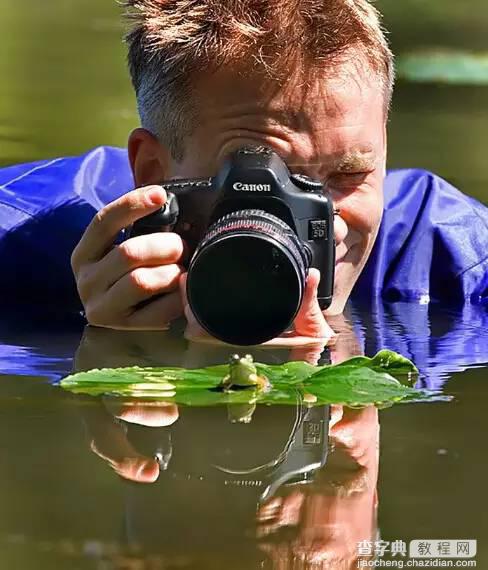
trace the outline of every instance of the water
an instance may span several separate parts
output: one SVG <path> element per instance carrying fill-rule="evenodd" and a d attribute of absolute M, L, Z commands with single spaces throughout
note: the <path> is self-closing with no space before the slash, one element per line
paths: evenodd
<path fill-rule="evenodd" d="M 213 464 L 244 472 L 281 455 L 293 427 L 296 409 L 259 408 L 248 426 L 229 424 L 226 410 L 179 409 L 157 408 L 135 409 L 110 400 L 96 401 L 73 397 L 51 383 L 73 369 L 130 364 L 201 366 L 226 359 L 226 352 L 184 342 L 179 336 L 83 331 L 82 323 L 54 323 L 2 313 L 0 329 L 0 467 L 0 567 L 45 570 L 56 568 L 107 570 L 303 568 L 321 568 L 320 559 L 333 553 L 352 558 L 355 542 L 376 534 L 386 541 L 421 539 L 478 539 L 478 567 L 484 568 L 488 557 L 488 523 L 485 515 L 487 464 L 482 439 L 488 428 L 485 410 L 488 327 L 486 314 L 467 310 L 464 314 L 421 306 L 394 305 L 350 312 L 337 358 L 362 349 L 369 355 L 386 346 L 412 359 L 422 370 L 421 384 L 454 395 L 454 402 L 398 406 L 380 412 L 380 455 L 376 455 L 378 417 L 373 409 L 350 414 L 332 429 L 325 466 L 318 468 L 325 455 L 325 440 L 287 455 L 289 472 L 301 464 L 308 484 L 268 488 L 278 473 L 263 470 L 241 475 L 222 474 Z M 99 144 L 124 145 L 128 131 L 137 123 L 125 68 L 116 6 L 109 2 L 52 0 L 48 3 L 3 1 L 0 5 L 0 74 L 5 79 L 0 88 L 0 164 L 82 152 Z M 487 119 L 486 88 L 400 83 L 390 124 L 390 166 L 419 166 L 434 170 L 479 199 L 487 203 L 486 136 Z M 487 9 L 481 0 L 470 3 L 470 10 L 455 1 L 426 3 L 405 0 L 400 7 L 381 1 L 393 30 L 392 41 L 401 53 L 427 48 L 486 49 Z M 155 474 L 151 458 L 157 453 L 168 466 L 155 484 L 129 483 L 119 475 L 150 478 Z M 285 351 L 256 351 L 255 359 L 278 363 L 290 355 Z M 140 421 L 142 411 L 145 423 L 173 423 L 164 427 L 146 427 L 113 420 L 115 415 Z M 142 456 L 147 458 L 146 471 L 137 474 Z M 324 432 L 330 409 L 321 409 Z M 279 499 L 266 508 L 266 493 Z"/>
<path fill-rule="evenodd" d="M 2 368 L 7 374 L 1 377 L 2 518 L 0 522 L 0 559 L 5 567 L 34 568 L 140 569 L 167 568 L 323 568 L 310 562 L 333 554 L 353 557 L 347 549 L 379 532 L 385 541 L 425 538 L 477 538 L 479 565 L 487 558 L 487 521 L 482 507 L 487 467 L 479 437 L 488 427 L 483 403 L 487 393 L 483 364 L 488 358 L 488 330 L 485 313 L 433 311 L 424 306 L 400 305 L 364 310 L 355 307 L 344 323 L 343 339 L 332 353 L 333 360 L 362 349 L 371 354 L 386 344 L 413 359 L 423 372 L 418 386 L 442 389 L 456 398 L 450 403 L 400 405 L 381 412 L 380 454 L 378 459 L 378 414 L 374 408 L 347 412 L 343 422 L 327 429 L 328 407 L 316 408 L 308 424 L 321 425 L 330 439 L 313 439 L 305 446 L 303 432 L 290 447 L 288 443 L 298 411 L 295 407 L 258 407 L 250 424 L 230 424 L 225 406 L 215 409 L 147 406 L 106 397 L 100 400 L 73 396 L 50 383 L 73 370 L 134 364 L 199 367 L 226 359 L 229 349 L 203 347 L 170 333 L 131 333 L 53 324 L 48 329 L 5 318 L 0 333 Z M 253 350 L 259 361 L 279 362 L 289 357 L 286 351 Z M 152 459 L 157 454 L 167 467 L 152 484 L 159 468 Z M 282 457 L 276 468 L 258 468 Z"/>

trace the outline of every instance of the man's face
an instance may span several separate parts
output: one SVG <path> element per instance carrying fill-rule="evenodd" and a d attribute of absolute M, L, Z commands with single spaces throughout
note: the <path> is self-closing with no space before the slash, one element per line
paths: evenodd
<path fill-rule="evenodd" d="M 386 155 L 385 112 L 384 94 L 378 81 L 374 82 L 372 73 L 364 65 L 360 71 L 353 64 L 342 66 L 339 71 L 311 81 L 308 88 L 302 87 L 299 81 L 292 81 L 283 89 L 257 75 L 245 76 L 229 70 L 221 70 L 198 80 L 195 88 L 198 110 L 198 124 L 192 135 L 185 140 L 185 158 L 180 162 L 164 159 L 164 178 L 184 178 L 216 175 L 224 156 L 245 144 L 263 144 L 272 148 L 284 159 L 291 171 L 306 174 L 325 183 L 340 214 L 335 217 L 336 267 L 334 300 L 327 313 L 336 314 L 341 312 L 370 253 L 380 224 L 383 208 L 383 183 Z M 137 185 L 150 183 L 154 180 L 142 180 L 135 167 Z M 144 145 L 140 145 L 139 152 L 143 151 Z"/>

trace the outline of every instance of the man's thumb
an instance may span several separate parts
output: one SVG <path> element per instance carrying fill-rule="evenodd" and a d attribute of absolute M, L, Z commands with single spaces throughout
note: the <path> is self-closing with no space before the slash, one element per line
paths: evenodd
<path fill-rule="evenodd" d="M 316 268 L 311 268 L 308 275 L 303 300 L 301 306 L 294 322 L 296 334 L 302 336 L 321 338 L 328 339 L 334 334 L 327 322 L 320 308 L 317 297 L 318 288 L 320 280 L 320 273 Z"/>

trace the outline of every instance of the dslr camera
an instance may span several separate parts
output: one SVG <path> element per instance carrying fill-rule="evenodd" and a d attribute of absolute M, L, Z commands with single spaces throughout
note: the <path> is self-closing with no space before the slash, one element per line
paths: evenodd
<path fill-rule="evenodd" d="M 197 321 L 211 335 L 229 344 L 247 346 L 263 343 L 281 334 L 291 326 L 302 302 L 308 270 L 312 267 L 319 269 L 322 274 L 317 298 L 322 309 L 328 308 L 332 300 L 335 262 L 335 250 L 332 201 L 321 183 L 301 174 L 292 174 L 279 156 L 267 147 L 244 147 L 234 152 L 226 159 L 215 177 L 168 181 L 161 183 L 168 195 L 167 203 L 160 210 L 137 221 L 128 231 L 129 237 L 150 233 L 169 231 L 178 233 L 189 247 L 190 254 L 188 266 L 187 289 L 188 302 Z"/>

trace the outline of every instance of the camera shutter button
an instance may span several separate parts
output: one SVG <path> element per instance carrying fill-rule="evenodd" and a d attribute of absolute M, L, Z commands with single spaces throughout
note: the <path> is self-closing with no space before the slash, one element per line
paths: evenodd
<path fill-rule="evenodd" d="M 290 177 L 293 182 L 297 186 L 303 191 L 308 192 L 319 193 L 321 194 L 323 190 L 323 184 L 319 181 L 313 179 L 305 175 L 301 174 L 292 174 Z"/>

